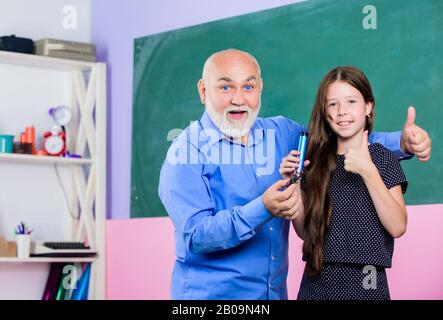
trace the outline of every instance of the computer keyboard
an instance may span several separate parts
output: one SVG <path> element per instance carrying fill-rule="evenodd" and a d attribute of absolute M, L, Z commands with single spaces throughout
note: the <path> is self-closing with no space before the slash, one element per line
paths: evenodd
<path fill-rule="evenodd" d="M 91 249 L 90 247 L 81 242 L 71 241 L 37 241 L 32 243 L 31 244 L 31 256 L 34 257 L 87 257 L 96 255 L 96 251 Z"/>
<path fill-rule="evenodd" d="M 43 245 L 49 248 L 57 250 L 67 250 L 86 249 L 90 249 L 90 247 L 81 242 L 43 242 Z"/>

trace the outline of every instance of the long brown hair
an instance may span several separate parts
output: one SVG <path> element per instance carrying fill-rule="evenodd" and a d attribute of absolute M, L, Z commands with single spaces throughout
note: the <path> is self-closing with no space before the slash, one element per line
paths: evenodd
<path fill-rule="evenodd" d="M 303 254 L 307 260 L 306 269 L 309 275 L 319 274 L 323 264 L 324 246 L 324 240 L 330 221 L 332 212 L 330 195 L 328 190 L 332 173 L 336 167 L 337 137 L 330 127 L 327 121 L 326 104 L 326 96 L 329 85 L 338 80 L 345 82 L 360 91 L 366 103 L 372 102 L 373 106 L 370 115 L 366 117 L 365 129 L 370 133 L 372 129 L 375 103 L 371 87 L 367 78 L 360 70 L 349 66 L 341 66 L 333 69 L 322 79 L 317 93 L 316 100 L 311 115 L 309 126 L 309 143 L 307 149 L 306 159 L 311 161 L 310 165 L 305 169 L 302 189 L 305 213 Z"/>

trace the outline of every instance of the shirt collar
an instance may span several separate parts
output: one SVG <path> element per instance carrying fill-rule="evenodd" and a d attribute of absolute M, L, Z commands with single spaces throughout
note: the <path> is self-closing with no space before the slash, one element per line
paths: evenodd
<path fill-rule="evenodd" d="M 211 139 L 210 139 L 210 143 L 209 147 L 211 147 L 216 143 L 217 143 L 225 137 L 209 116 L 207 112 L 205 111 L 200 121 L 202 127 L 204 131 L 209 130 L 207 131 L 211 131 L 211 135 L 214 131 L 215 135 L 215 138 Z M 206 135 L 204 135 L 206 139 L 206 137 L 209 139 Z M 207 139 L 206 142 L 208 141 Z"/>
<path fill-rule="evenodd" d="M 228 141 L 233 141 L 223 134 L 220 130 L 214 123 L 207 112 L 205 111 L 201 118 L 200 122 L 203 130 L 214 130 L 216 133 L 216 139 L 211 139 L 211 143 L 210 147 L 224 138 Z M 264 137 L 265 131 L 261 124 L 260 118 L 257 118 L 252 127 L 250 131 L 250 134 L 247 142 L 247 146 L 251 146 L 259 143 Z"/>

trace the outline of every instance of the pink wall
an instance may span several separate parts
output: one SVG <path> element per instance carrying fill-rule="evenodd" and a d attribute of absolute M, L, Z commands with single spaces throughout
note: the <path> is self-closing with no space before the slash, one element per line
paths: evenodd
<path fill-rule="evenodd" d="M 169 299 L 170 276 L 174 259 L 174 245 L 172 224 L 168 218 L 147 218 L 141 219 L 107 220 L 107 299 Z M 424 205 L 422 206 L 408 206 L 409 220 L 407 233 L 401 238 L 396 240 L 393 268 L 388 271 L 392 299 L 443 299 L 443 251 L 441 247 L 443 240 L 443 205 Z M 288 280 L 289 296 L 292 300 L 296 297 L 303 268 L 301 260 L 301 242 L 292 231 L 290 237 L 290 267 Z"/>
<path fill-rule="evenodd" d="M 169 299 L 170 276 L 172 271 L 173 262 L 175 258 L 174 249 L 173 228 L 169 218 L 123 219 L 108 220 L 106 232 L 107 236 L 106 244 L 107 248 L 107 276 L 107 299 Z"/>

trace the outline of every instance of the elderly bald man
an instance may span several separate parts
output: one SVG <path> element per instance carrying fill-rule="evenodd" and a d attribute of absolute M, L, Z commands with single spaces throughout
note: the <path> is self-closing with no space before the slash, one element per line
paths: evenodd
<path fill-rule="evenodd" d="M 288 269 L 288 233 L 291 219 L 296 218 L 300 199 L 294 185 L 282 191 L 286 181 L 280 179 L 278 169 L 281 159 L 296 147 L 299 135 L 306 128 L 284 117 L 258 118 L 263 87 L 259 64 L 251 54 L 237 50 L 231 49 L 212 54 L 204 64 L 202 76 L 197 85 L 200 98 L 206 109 L 201 119 L 193 123 L 180 134 L 170 146 L 160 174 L 159 195 L 175 227 L 176 258 L 172 278 L 171 299 L 287 299 L 286 281 Z M 396 153 L 400 159 L 411 157 L 400 149 L 416 154 L 423 162 L 429 159 L 431 142 L 426 132 L 414 123 L 414 114 L 409 114 L 403 132 L 371 134 L 370 141 L 382 143 Z"/>

